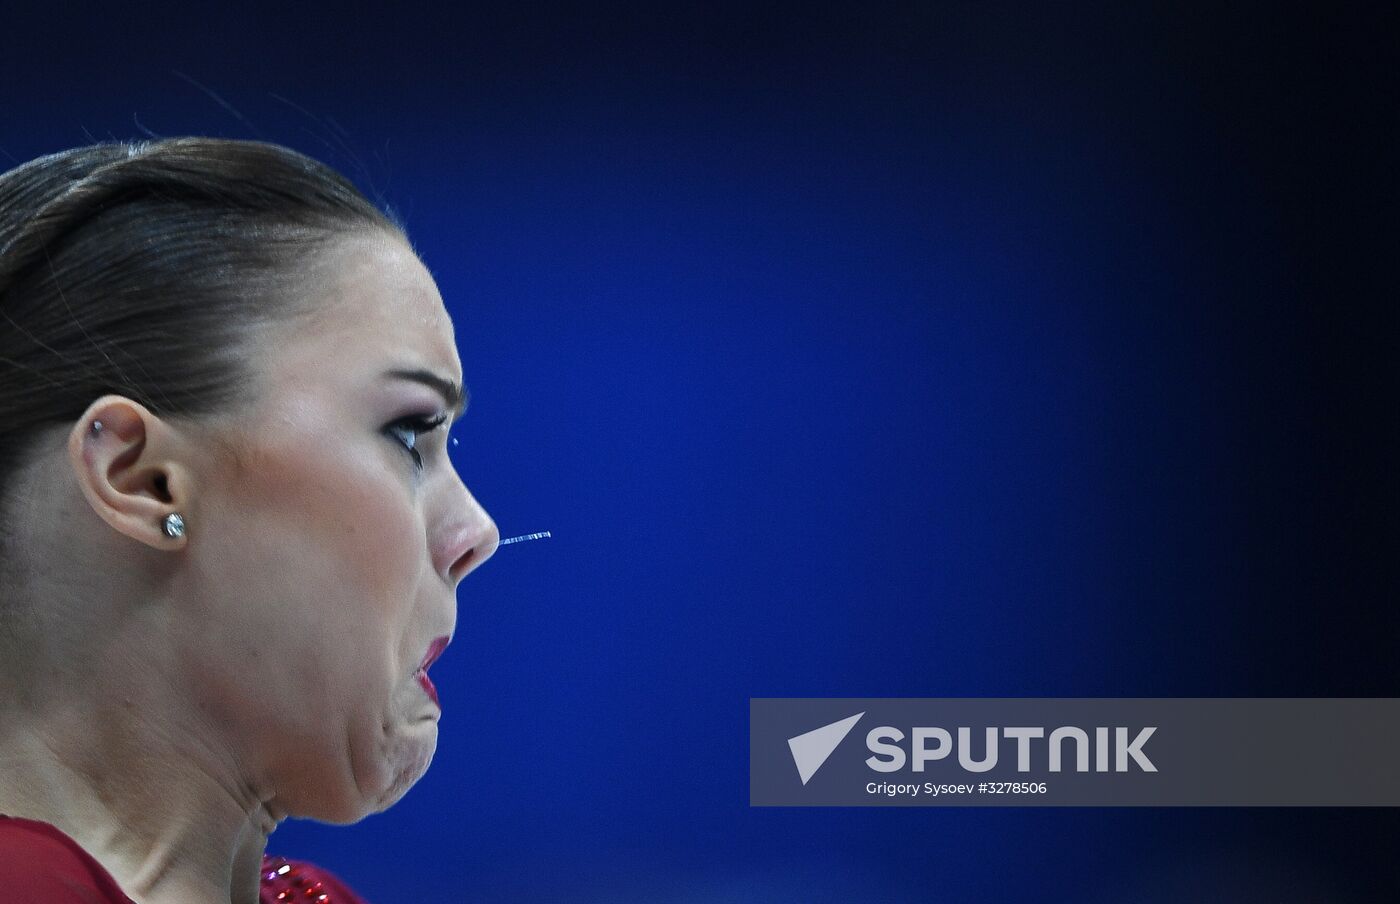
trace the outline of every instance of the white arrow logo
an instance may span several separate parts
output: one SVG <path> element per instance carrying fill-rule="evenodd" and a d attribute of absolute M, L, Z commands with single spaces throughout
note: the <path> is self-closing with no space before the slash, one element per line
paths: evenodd
<path fill-rule="evenodd" d="M 795 763 L 804 786 L 829 757 L 834 750 L 864 714 L 863 712 L 788 739 L 788 743 Z"/>

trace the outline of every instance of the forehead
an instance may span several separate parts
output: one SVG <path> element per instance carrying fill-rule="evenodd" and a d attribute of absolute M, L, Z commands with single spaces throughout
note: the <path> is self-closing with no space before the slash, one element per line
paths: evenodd
<path fill-rule="evenodd" d="M 343 374 L 364 377 L 398 367 L 426 368 L 461 382 L 461 369 L 455 343 L 453 325 L 433 278 L 406 243 L 390 234 L 377 234 L 340 239 L 325 252 L 307 289 L 311 314 L 288 329 L 268 365 L 275 373 L 291 367 L 304 379 L 330 368 Z"/>

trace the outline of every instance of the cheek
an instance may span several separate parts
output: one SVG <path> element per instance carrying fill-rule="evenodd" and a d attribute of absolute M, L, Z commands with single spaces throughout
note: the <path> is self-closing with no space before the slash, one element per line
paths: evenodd
<path fill-rule="evenodd" d="M 269 460 L 261 478 L 244 483 L 228 502 L 238 511 L 231 520 L 244 528 L 230 541 L 257 584 L 282 613 L 298 612 L 308 628 L 324 630 L 326 641 L 362 649 L 368 640 L 390 641 L 373 627 L 383 627 L 411 605 L 425 552 L 425 540 L 407 479 L 396 480 L 373 450 L 331 457 L 296 454 L 288 460 Z"/>
<path fill-rule="evenodd" d="M 268 454 L 200 511 L 208 531 L 189 546 L 200 589 L 190 597 L 203 601 L 196 622 L 205 634 L 197 662 L 211 714 L 255 741 L 254 762 L 278 762 L 290 757 L 331 757 L 320 762 L 345 762 L 347 734 L 359 733 L 356 723 L 379 724 L 398 672 L 406 670 L 399 652 L 427 552 L 407 473 L 397 480 L 373 449 L 336 456 L 311 457 L 303 451 Z"/>

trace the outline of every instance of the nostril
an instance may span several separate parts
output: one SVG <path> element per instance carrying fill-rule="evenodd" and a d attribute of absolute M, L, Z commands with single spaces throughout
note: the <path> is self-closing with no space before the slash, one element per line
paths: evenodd
<path fill-rule="evenodd" d="M 449 571 L 450 575 L 454 581 L 459 580 L 465 575 L 474 559 L 475 551 L 475 547 L 467 550 L 452 566 Z"/>
<path fill-rule="evenodd" d="M 493 555 L 499 543 L 500 535 L 494 523 L 488 518 L 485 525 L 474 525 L 453 533 L 454 541 L 442 543 L 437 549 L 434 556 L 435 563 L 446 580 L 455 585 Z"/>

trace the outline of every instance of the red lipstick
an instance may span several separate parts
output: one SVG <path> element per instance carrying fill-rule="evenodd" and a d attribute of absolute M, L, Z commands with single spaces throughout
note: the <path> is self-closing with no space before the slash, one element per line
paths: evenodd
<path fill-rule="evenodd" d="M 441 704 L 435 687 L 427 674 L 427 670 L 442 653 L 450 641 L 449 637 L 443 636 L 434 640 L 430 645 L 415 675 L 418 681 L 433 702 L 441 708 Z"/>

